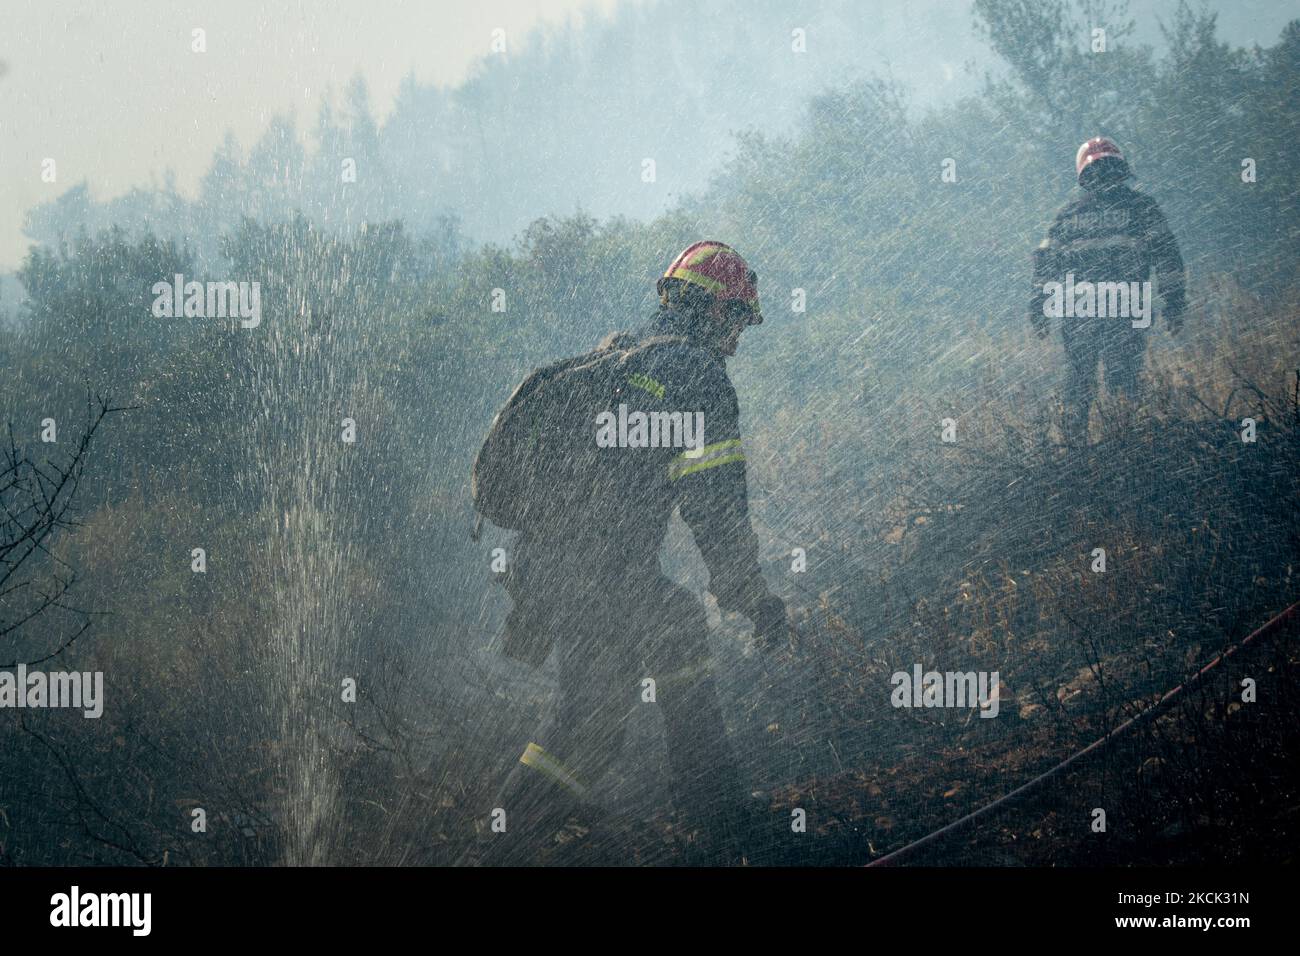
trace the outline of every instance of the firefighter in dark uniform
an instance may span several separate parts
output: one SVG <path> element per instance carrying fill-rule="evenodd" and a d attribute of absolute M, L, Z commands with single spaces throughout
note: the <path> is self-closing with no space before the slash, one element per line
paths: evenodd
<path fill-rule="evenodd" d="M 1163 301 L 1163 318 L 1172 333 L 1180 331 L 1185 304 L 1183 263 L 1177 244 L 1156 201 L 1126 185 L 1131 172 L 1117 145 L 1106 137 L 1094 137 L 1080 146 L 1075 159 L 1080 193 L 1058 212 L 1047 236 L 1035 252 L 1030 318 L 1040 338 L 1050 334 L 1050 297 L 1044 287 L 1051 283 L 1089 284 L 1095 292 L 1102 283 L 1125 294 L 1141 289 L 1154 269 Z M 1139 320 L 1101 314 L 1104 296 L 1097 294 L 1095 303 L 1081 315 L 1060 317 L 1068 366 L 1065 385 L 1063 433 L 1067 446 L 1086 446 L 1089 413 L 1096 394 L 1098 363 L 1104 364 L 1108 385 L 1131 400 L 1139 398 L 1141 374 L 1149 329 Z"/>
<path fill-rule="evenodd" d="M 515 602 L 505 633 L 505 654 L 537 664 L 555 646 L 559 675 L 556 712 L 550 726 L 529 739 L 499 799 L 509 822 L 500 842 L 515 848 L 506 858 L 535 851 L 572 818 L 600 819 L 588 796 L 620 754 L 627 716 L 642 703 L 648 677 L 664 717 L 672 796 L 708 862 L 736 862 L 753 833 L 753 816 L 729 745 L 710 667 L 705 610 L 696 597 L 662 575 L 657 557 L 674 509 L 689 526 L 710 573 L 710 589 L 723 611 L 740 613 L 754 622 L 756 642 L 769 649 L 788 645 L 793 639 L 783 602 L 770 592 L 759 570 L 757 539 L 751 527 L 737 397 L 724 365 L 747 326 L 761 322 L 755 274 L 734 250 L 719 242 L 697 242 L 682 252 L 659 281 L 660 308 L 640 331 L 612 335 L 603 345 L 636 349 L 622 377 L 626 402 L 647 412 L 703 413 L 703 437 L 691 448 L 640 449 L 620 487 L 608 487 L 575 513 L 520 538 L 507 588 Z"/>

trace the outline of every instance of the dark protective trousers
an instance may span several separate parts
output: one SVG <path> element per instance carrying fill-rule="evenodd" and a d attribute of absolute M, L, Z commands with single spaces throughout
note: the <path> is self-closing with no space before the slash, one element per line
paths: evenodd
<path fill-rule="evenodd" d="M 718 848 L 734 848 L 742 838 L 743 798 L 740 775 L 730 748 L 710 668 L 705 611 L 696 597 L 657 573 L 578 584 L 554 595 L 545 612 L 536 613 L 530 626 L 554 628 L 559 668 L 558 704 L 550 723 L 526 743 L 499 799 L 509 822 L 504 843 L 511 844 L 510 859 L 529 859 L 539 847 L 527 845 L 551 840 L 572 814 L 590 820 L 597 814 L 589 793 L 622 754 L 628 719 L 638 707 L 659 706 L 664 718 L 672 797 L 688 826 L 702 830 L 702 841 Z"/>
<path fill-rule="evenodd" d="M 1150 329 L 1134 329 L 1127 319 L 1112 318 L 1092 319 L 1068 319 L 1063 319 L 1062 332 L 1067 361 L 1066 380 L 1064 390 L 1064 436 L 1067 444 L 1074 446 L 1086 444 L 1089 414 L 1098 390 L 1098 365 L 1104 365 L 1107 384 L 1111 390 L 1124 395 L 1130 401 L 1137 401 L 1141 395 L 1143 362 Z"/>

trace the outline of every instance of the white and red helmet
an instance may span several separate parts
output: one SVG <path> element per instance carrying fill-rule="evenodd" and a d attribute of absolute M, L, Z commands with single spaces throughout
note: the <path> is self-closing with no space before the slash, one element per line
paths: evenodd
<path fill-rule="evenodd" d="M 1117 144 L 1108 137 L 1098 136 L 1085 141 L 1079 148 L 1076 154 L 1076 175 L 1082 183 L 1084 171 L 1093 163 L 1101 159 L 1110 158 L 1116 160 L 1123 165 L 1126 175 L 1128 171 L 1127 162 Z"/>
<path fill-rule="evenodd" d="M 660 281 L 659 289 L 662 293 L 662 280 L 675 279 L 702 289 L 723 303 L 734 301 L 746 311 L 749 324 L 759 324 L 763 321 L 759 305 L 756 274 L 739 254 L 727 244 L 711 240 L 695 242 L 682 251 L 669 266 Z"/>

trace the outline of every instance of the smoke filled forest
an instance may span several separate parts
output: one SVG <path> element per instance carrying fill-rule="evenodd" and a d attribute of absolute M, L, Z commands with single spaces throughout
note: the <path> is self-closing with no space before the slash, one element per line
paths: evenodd
<path fill-rule="evenodd" d="M 445 85 L 408 75 L 389 104 L 373 95 L 361 53 L 313 114 L 268 100 L 255 141 L 227 133 L 192 184 L 144 167 L 128 189 L 100 189 L 94 167 L 43 181 L 38 202 L 8 210 L 22 244 L 0 293 L 0 866 L 859 866 L 886 858 L 914 866 L 1060 867 L 1290 863 L 1300 845 L 1300 660 L 1291 608 L 1300 590 L 1300 5 L 1267 3 L 1269 31 L 1247 41 L 1233 3 L 1079 0 L 797 4 L 631 0 L 508 34 L 486 29 L 466 77 Z M 649 323 L 678 286 L 658 282 L 677 255 L 701 239 L 728 244 L 755 273 L 762 314 L 724 365 L 736 394 L 744 453 L 693 467 L 742 461 L 762 588 L 785 604 L 789 639 L 767 647 L 759 620 L 724 601 L 719 566 L 686 504 L 671 515 L 658 564 L 684 605 L 707 622 L 708 669 L 750 820 L 741 843 L 720 841 L 675 795 L 671 683 L 657 672 L 633 673 L 608 770 L 582 784 L 582 806 L 543 836 L 523 835 L 529 808 L 501 797 L 506 781 L 531 766 L 577 789 L 536 730 L 573 715 L 565 655 L 579 594 L 599 593 L 610 648 L 656 626 L 646 596 L 612 569 L 644 519 L 629 488 L 592 479 L 607 537 L 572 546 L 606 567 L 590 581 L 559 557 L 539 575 L 559 650 L 530 664 L 507 652 L 515 551 L 530 534 L 476 516 L 473 468 L 498 413 L 528 374 Z M 1173 279 L 1159 276 L 1137 391 L 1123 389 L 1108 358 L 1081 427 L 1072 432 L 1068 316 L 1037 336 L 1036 258 L 1057 212 L 1081 192 L 1072 158 L 1094 136 L 1118 144 L 1135 190 L 1159 205 L 1186 270 L 1180 328 L 1173 318 Z M 38 64 L 0 30 L 0 99 Z M 198 58 L 202 17 L 157 25 L 161 39 Z M 78 706 L 52 706 L 62 673 L 103 676 Z M 20 165 L 0 140 L 3 178 L 40 180 L 60 157 Z M 1031 781 L 1034 787 L 967 823 L 963 819 Z M 954 705 L 952 675 L 970 675 L 970 698 Z"/>

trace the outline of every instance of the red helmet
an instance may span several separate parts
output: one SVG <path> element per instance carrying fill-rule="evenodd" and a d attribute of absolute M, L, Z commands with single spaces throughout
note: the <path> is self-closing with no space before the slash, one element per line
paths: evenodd
<path fill-rule="evenodd" d="M 699 287 L 721 302 L 735 301 L 745 304 L 752 313 L 751 324 L 761 323 L 756 274 L 739 254 L 726 244 L 714 241 L 700 241 L 689 246 L 679 254 L 665 272 L 662 279 L 675 279 Z"/>
<path fill-rule="evenodd" d="M 1095 161 L 1108 157 L 1113 158 L 1124 164 L 1127 170 L 1127 163 L 1116 143 L 1108 137 L 1098 136 L 1090 139 L 1083 143 L 1079 148 L 1076 155 L 1076 175 L 1082 180 L 1084 170 Z"/>

